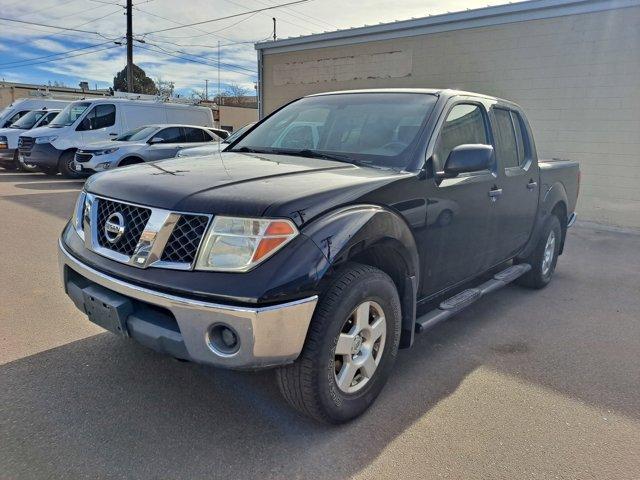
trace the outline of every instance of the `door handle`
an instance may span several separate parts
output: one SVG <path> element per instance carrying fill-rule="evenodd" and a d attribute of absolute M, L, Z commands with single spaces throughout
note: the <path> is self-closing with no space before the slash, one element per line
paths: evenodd
<path fill-rule="evenodd" d="M 534 190 L 537 186 L 537 182 L 530 180 L 528 184 L 527 185 L 527 189 L 532 190 Z"/>
<path fill-rule="evenodd" d="M 109 132 L 109 136 L 117 136 L 118 134 L 114 132 L 110 133 Z"/>
<path fill-rule="evenodd" d="M 494 198 L 500 197 L 502 195 L 503 191 L 502 189 L 496 189 L 493 189 L 488 192 L 489 197 Z"/>

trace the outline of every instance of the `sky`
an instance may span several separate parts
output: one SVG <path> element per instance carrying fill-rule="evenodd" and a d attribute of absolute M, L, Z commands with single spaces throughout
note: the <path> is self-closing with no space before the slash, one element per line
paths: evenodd
<path fill-rule="evenodd" d="M 378 0 L 313 0 L 296 5 L 211 22 L 192 27 L 174 28 L 187 24 L 215 19 L 289 2 L 289 0 L 134 0 L 133 14 L 134 48 L 134 63 L 144 69 L 151 78 L 174 82 L 177 93 L 187 97 L 194 91 L 204 91 L 205 79 L 209 79 L 209 95 L 215 94 L 217 87 L 217 46 L 220 41 L 220 85 L 239 84 L 254 93 L 254 85 L 257 80 L 255 42 L 272 37 L 272 17 L 276 17 L 278 38 L 312 34 L 365 25 L 369 25 L 487 6 L 487 0 L 402 0 L 394 2 Z M 0 0 L 0 17 L 61 27 L 66 30 L 0 20 L 0 80 L 15 82 L 42 84 L 57 82 L 74 87 L 81 81 L 87 81 L 92 88 L 106 88 L 113 85 L 113 76 L 126 65 L 126 49 L 125 45 L 126 19 L 122 0 Z M 491 5 L 507 2 L 495 1 Z"/>

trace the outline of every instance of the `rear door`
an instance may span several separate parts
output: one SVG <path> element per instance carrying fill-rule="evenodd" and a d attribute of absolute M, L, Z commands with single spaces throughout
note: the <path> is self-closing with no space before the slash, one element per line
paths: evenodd
<path fill-rule="evenodd" d="M 492 168 L 483 171 L 461 174 L 454 178 L 433 179 L 433 184 L 428 183 L 426 203 L 427 211 L 427 228 L 416 234 L 423 264 L 422 297 L 428 296 L 480 273 L 486 263 L 491 243 L 497 234 L 493 221 L 493 203 L 488 192 L 496 187 L 496 171 Z M 438 135 L 431 160 L 435 171 L 441 171 L 449 154 L 454 147 L 466 144 L 492 144 L 487 111 L 482 103 L 471 100 L 462 100 L 449 105 Z"/>
<path fill-rule="evenodd" d="M 496 203 L 496 223 L 500 233 L 491 251 L 491 263 L 495 264 L 512 257 L 525 245 L 533 229 L 539 196 L 538 171 L 534 157 L 531 138 L 528 133 L 527 127 L 520 113 L 513 109 L 500 106 L 493 106 L 491 114 L 492 125 L 496 143 L 496 156 L 499 167 L 498 172 L 502 194 Z"/>

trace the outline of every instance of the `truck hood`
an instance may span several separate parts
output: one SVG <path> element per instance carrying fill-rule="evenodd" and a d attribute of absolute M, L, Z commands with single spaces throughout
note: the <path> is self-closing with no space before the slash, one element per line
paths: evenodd
<path fill-rule="evenodd" d="M 178 211 L 228 215 L 288 217 L 300 225 L 335 206 L 352 203 L 367 196 L 371 192 L 390 183 L 414 175 L 409 173 L 362 167 L 334 161 L 282 155 L 224 152 L 206 157 L 179 158 L 124 167 L 92 176 L 86 183 L 85 189 L 91 193 L 132 203 Z"/>
<path fill-rule="evenodd" d="M 37 127 L 27 131 L 22 131 L 24 132 L 20 135 L 34 138 L 42 136 L 61 135 L 66 128 L 67 127 L 59 128 L 54 128 L 47 126 L 43 126 L 41 127 Z"/>

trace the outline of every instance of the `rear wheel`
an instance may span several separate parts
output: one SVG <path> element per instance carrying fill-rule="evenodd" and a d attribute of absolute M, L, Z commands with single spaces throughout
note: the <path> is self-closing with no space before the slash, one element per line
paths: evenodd
<path fill-rule="evenodd" d="M 519 284 L 526 287 L 538 289 L 544 288 L 550 281 L 555 270 L 561 242 L 562 238 L 562 231 L 559 219 L 555 215 L 551 215 L 545 222 L 543 227 L 543 231 L 533 252 L 527 259 L 523 259 L 521 263 L 529 263 L 532 267 L 530 271 L 515 281 Z"/>
<path fill-rule="evenodd" d="M 332 283 L 322 295 L 313 317 L 302 353 L 293 364 L 280 368 L 277 373 L 279 387 L 286 400 L 299 411 L 317 420 L 329 423 L 343 423 L 360 415 L 372 404 L 386 383 L 397 354 L 400 336 L 401 317 L 399 296 L 392 280 L 383 272 L 370 266 L 351 264 L 340 271 Z"/>
<path fill-rule="evenodd" d="M 73 151 L 69 151 L 62 154 L 58 163 L 58 169 L 62 175 L 66 178 L 78 178 L 82 177 L 82 174 L 74 169 L 74 158 L 75 154 Z"/>

